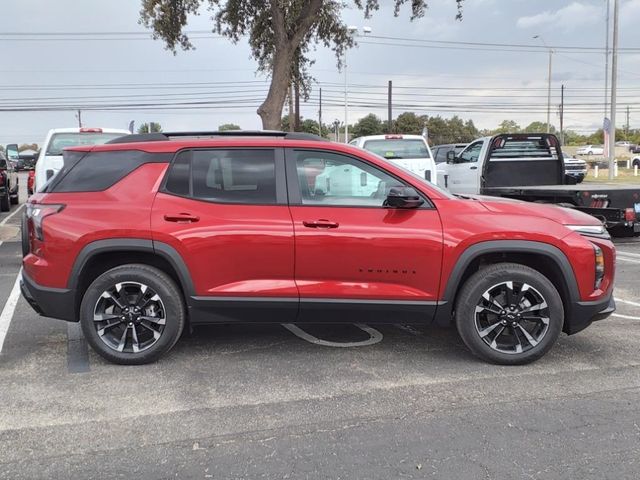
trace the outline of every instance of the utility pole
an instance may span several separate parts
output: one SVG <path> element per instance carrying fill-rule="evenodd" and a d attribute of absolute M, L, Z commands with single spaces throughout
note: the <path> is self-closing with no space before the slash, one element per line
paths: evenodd
<path fill-rule="evenodd" d="M 560 128 L 561 144 L 563 147 L 565 143 L 564 138 L 564 93 L 565 87 L 563 83 L 561 86 L 561 93 L 560 114 Z"/>
<path fill-rule="evenodd" d="M 322 136 L 322 89 L 320 86 L 319 93 L 319 110 L 318 114 L 319 132 L 319 136 Z"/>
<path fill-rule="evenodd" d="M 548 73 L 548 81 L 547 116 L 547 133 L 550 133 L 550 126 L 551 104 L 551 89 L 552 61 L 553 51 L 550 47 L 549 50 Z"/>
<path fill-rule="evenodd" d="M 630 128 L 630 109 L 629 105 L 627 105 L 626 110 L 626 116 L 625 135 L 625 140 L 628 140 Z"/>
<path fill-rule="evenodd" d="M 608 174 L 609 180 L 614 180 L 615 149 L 616 135 L 616 110 L 617 80 L 618 27 L 619 7 L 619 0 L 614 0 L 613 31 L 612 65 L 611 92 L 611 107 L 610 124 L 609 147 L 609 170 Z"/>
<path fill-rule="evenodd" d="M 605 81 L 604 104 L 604 117 L 606 118 L 608 114 L 608 89 L 609 67 L 609 51 L 610 29 L 610 0 L 606 0 L 606 26 L 605 59 Z"/>
<path fill-rule="evenodd" d="M 391 134 L 392 132 L 393 134 L 392 119 L 392 82 L 390 79 L 388 82 L 388 118 L 387 133 Z"/>
<path fill-rule="evenodd" d="M 295 117 L 294 130 L 296 131 L 300 131 L 300 98 L 299 85 L 298 81 L 296 81 L 295 86 Z"/>
<path fill-rule="evenodd" d="M 344 118 L 345 124 L 344 128 L 345 136 L 344 142 L 348 144 L 348 88 L 347 65 L 347 51 L 345 48 L 344 57 Z M 349 29 L 350 33 L 353 30 Z M 335 139 L 338 141 L 338 138 Z"/>
<path fill-rule="evenodd" d="M 82 128 L 83 125 L 82 124 L 81 110 L 79 109 L 78 108 L 76 116 L 78 120 L 78 124 L 79 128 Z"/>

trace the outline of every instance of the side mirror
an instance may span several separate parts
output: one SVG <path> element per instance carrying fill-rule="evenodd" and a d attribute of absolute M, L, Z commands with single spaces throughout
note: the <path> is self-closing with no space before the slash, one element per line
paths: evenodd
<path fill-rule="evenodd" d="M 389 192 L 383 206 L 395 208 L 412 209 L 420 207 L 424 202 L 424 201 L 413 188 L 407 187 L 392 187 Z"/>
<path fill-rule="evenodd" d="M 18 145 L 16 144 L 8 144 L 5 149 L 7 158 L 10 160 L 15 160 L 16 162 L 19 158 L 19 154 Z"/>
<path fill-rule="evenodd" d="M 447 163 L 454 163 L 454 161 L 456 157 L 455 152 L 454 150 L 451 150 L 447 152 L 446 157 Z"/>

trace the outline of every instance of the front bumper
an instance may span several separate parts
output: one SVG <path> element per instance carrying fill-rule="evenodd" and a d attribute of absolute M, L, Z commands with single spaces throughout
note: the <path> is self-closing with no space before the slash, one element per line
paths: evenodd
<path fill-rule="evenodd" d="M 567 312 L 568 314 L 565 320 L 564 331 L 570 335 L 580 332 L 589 326 L 592 322 L 608 318 L 616 309 L 615 301 L 612 293 L 606 298 L 593 302 L 575 302 Z"/>
<path fill-rule="evenodd" d="M 78 321 L 75 304 L 75 295 L 73 290 L 44 287 L 39 285 L 32 280 L 23 270 L 20 282 L 21 293 L 33 309 L 39 314 L 48 317 L 74 322 Z"/>

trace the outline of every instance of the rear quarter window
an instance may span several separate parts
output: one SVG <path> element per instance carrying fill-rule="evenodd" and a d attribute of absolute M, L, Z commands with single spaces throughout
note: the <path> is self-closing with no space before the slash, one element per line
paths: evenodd
<path fill-rule="evenodd" d="M 65 151 L 65 165 L 47 191 L 60 193 L 67 192 L 89 192 L 102 191 L 111 187 L 140 166 L 147 163 L 168 163 L 172 154 L 160 154 L 129 150 L 127 151 L 99 152 L 89 152 L 80 159 L 75 151 L 68 157 Z"/>

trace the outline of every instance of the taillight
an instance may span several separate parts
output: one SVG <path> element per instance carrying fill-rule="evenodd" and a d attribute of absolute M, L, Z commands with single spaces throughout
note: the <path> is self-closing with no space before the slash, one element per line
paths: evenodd
<path fill-rule="evenodd" d="M 635 221 L 636 217 L 636 214 L 634 208 L 626 208 L 625 211 L 625 220 L 629 222 L 631 222 Z"/>
<path fill-rule="evenodd" d="M 5 182 L 5 180 L 4 175 L 0 174 L 0 186 L 4 186 Z"/>
<path fill-rule="evenodd" d="M 100 128 L 80 128 L 80 133 L 102 133 L 102 129 Z"/>
<path fill-rule="evenodd" d="M 44 241 L 42 226 L 45 218 L 51 215 L 58 213 L 64 209 L 65 205 L 61 204 L 28 204 L 26 214 L 29 225 L 33 228 L 34 235 L 39 241 Z"/>

